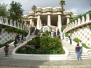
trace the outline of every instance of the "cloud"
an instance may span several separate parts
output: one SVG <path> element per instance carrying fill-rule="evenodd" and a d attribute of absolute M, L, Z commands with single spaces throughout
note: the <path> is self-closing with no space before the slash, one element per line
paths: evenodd
<path fill-rule="evenodd" d="M 77 10 L 78 12 L 78 8 L 72 8 L 68 10 L 74 13 L 78 13 Z"/>

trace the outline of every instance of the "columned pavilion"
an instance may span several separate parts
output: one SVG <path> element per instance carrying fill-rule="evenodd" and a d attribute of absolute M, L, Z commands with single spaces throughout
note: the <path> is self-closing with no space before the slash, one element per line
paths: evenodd
<path fill-rule="evenodd" d="M 63 25 L 67 25 L 69 23 L 70 19 L 75 18 L 73 17 L 78 16 L 74 14 L 70 11 L 62 11 L 65 9 L 61 10 L 63 9 L 60 7 L 54 7 L 56 8 L 48 7 L 45 8 L 37 7 L 35 15 L 34 12 L 29 12 L 26 16 L 26 20 L 27 18 L 26 22 L 28 25 L 26 26 L 30 27 L 33 26 L 31 27 L 36 27 L 37 29 L 41 29 L 43 25 L 44 27 L 44 25 L 51 26 L 56 26 L 59 30 Z M 63 13 L 62 14 L 62 12 L 63 12 Z"/>

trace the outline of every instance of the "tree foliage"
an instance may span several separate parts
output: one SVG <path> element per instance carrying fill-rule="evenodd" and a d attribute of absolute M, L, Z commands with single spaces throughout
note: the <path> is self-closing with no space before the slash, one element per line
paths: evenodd
<path fill-rule="evenodd" d="M 36 8 L 35 4 L 34 6 L 33 4 L 32 9 L 34 11 L 34 15 L 35 17 Z"/>
<path fill-rule="evenodd" d="M 7 4 L 3 3 L 4 4 L 0 4 L 0 16 L 7 17 L 8 13 L 7 8 Z"/>
<path fill-rule="evenodd" d="M 33 4 L 32 9 L 35 13 L 36 9 L 36 6 L 34 5 Z"/>
<path fill-rule="evenodd" d="M 18 2 L 12 1 L 10 4 L 9 15 L 11 16 L 9 18 L 15 21 L 20 21 L 21 23 L 22 19 L 23 11 L 25 10 L 22 9 L 22 5 Z"/>

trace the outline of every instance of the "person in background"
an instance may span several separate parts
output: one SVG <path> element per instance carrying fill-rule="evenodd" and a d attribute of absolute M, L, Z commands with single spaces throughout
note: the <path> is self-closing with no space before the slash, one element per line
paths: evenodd
<path fill-rule="evenodd" d="M 83 49 L 82 45 L 82 41 L 80 40 L 79 44 L 80 48 L 80 52 L 82 56 L 82 47 Z"/>
<path fill-rule="evenodd" d="M 7 43 L 4 48 L 6 58 L 8 55 L 9 47 L 8 43 Z"/>
<path fill-rule="evenodd" d="M 64 39 L 64 32 L 62 30 L 62 39 Z"/>
<path fill-rule="evenodd" d="M 71 34 L 69 34 L 70 45 L 71 44 L 72 44 Z"/>

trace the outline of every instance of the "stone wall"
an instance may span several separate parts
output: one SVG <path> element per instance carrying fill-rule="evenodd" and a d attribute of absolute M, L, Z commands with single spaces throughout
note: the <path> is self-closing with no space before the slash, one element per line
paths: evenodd
<path fill-rule="evenodd" d="M 82 40 L 83 43 L 86 43 L 87 46 L 91 47 L 91 30 L 87 27 L 85 28 L 78 29 L 78 30 L 73 32 L 72 35 L 72 39 L 76 38 L 80 38 L 78 39 Z"/>
<path fill-rule="evenodd" d="M 16 35 L 16 33 L 9 33 L 3 29 L 2 30 L 0 33 L 0 44 L 2 44 L 10 40 L 14 40 Z"/>

